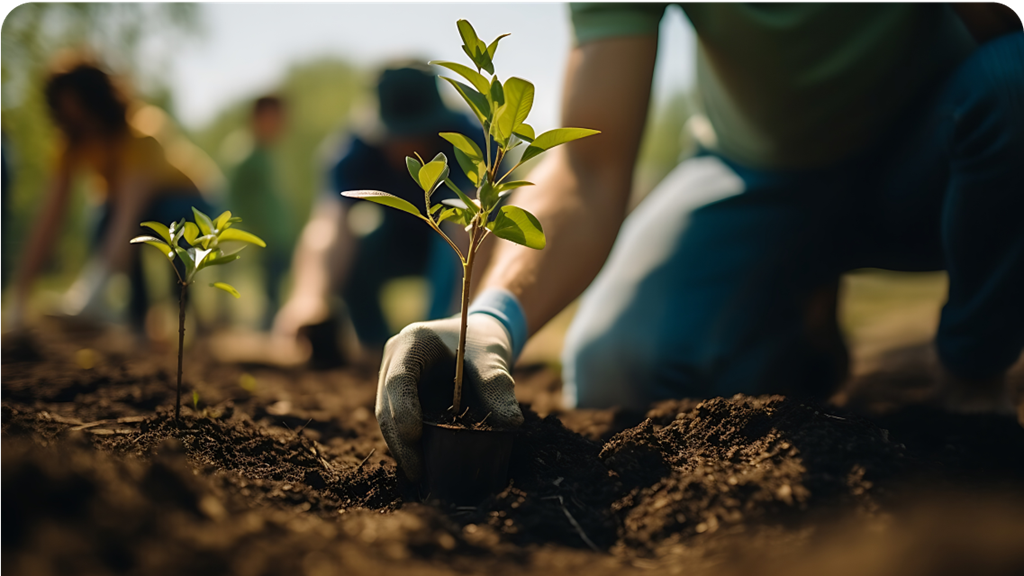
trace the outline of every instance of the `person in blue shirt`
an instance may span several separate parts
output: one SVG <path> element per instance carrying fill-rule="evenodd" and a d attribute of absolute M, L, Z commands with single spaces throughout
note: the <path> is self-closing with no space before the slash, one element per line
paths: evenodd
<path fill-rule="evenodd" d="M 377 84 L 379 111 L 376 123 L 346 137 L 328 173 L 326 190 L 316 202 L 311 217 L 301 235 L 293 258 L 294 289 L 274 321 L 274 333 L 291 338 L 302 334 L 311 340 L 314 364 L 331 365 L 342 361 L 335 338 L 338 331 L 338 312 L 332 304 L 333 295 L 340 295 L 362 346 L 379 351 L 391 334 L 380 301 L 380 290 L 387 281 L 399 277 L 417 275 L 427 277 L 431 294 L 428 317 L 437 318 L 451 313 L 457 290 L 458 260 L 443 240 L 409 214 L 342 197 L 340 193 L 345 190 L 370 189 L 386 191 L 421 206 L 424 193 L 409 176 L 405 159 L 417 152 L 428 160 L 440 151 L 453 158 L 452 145 L 439 137 L 438 132 L 455 131 L 476 138 L 483 147 L 481 128 L 466 116 L 449 109 L 441 99 L 435 75 L 426 67 L 407 65 L 384 69 Z M 458 170 L 450 177 L 465 189 L 470 184 Z M 446 190 L 437 191 L 438 200 L 454 195 Z"/>

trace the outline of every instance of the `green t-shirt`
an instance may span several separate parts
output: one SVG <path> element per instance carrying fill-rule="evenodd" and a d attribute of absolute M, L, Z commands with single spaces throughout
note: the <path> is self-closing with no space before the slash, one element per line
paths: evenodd
<path fill-rule="evenodd" d="M 277 177 L 269 151 L 265 147 L 256 146 L 250 155 L 235 168 L 231 179 L 228 200 L 228 207 L 235 216 L 241 217 L 243 221 L 240 227 L 255 234 L 265 240 L 269 249 L 284 250 L 289 237 L 290 218 L 286 205 L 277 187 Z"/>
<path fill-rule="evenodd" d="M 950 6 L 933 4 L 681 4 L 698 37 L 697 79 L 705 111 L 717 135 L 718 151 L 739 163 L 755 167 L 781 169 L 825 166 L 863 148 L 915 101 L 969 55 L 976 45 Z M 656 35 L 667 4 L 571 4 L 572 18 L 578 44 L 615 36 Z"/>

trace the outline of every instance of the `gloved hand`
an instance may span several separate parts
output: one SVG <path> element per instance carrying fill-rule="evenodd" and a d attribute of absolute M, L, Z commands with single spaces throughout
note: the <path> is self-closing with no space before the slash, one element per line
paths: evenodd
<path fill-rule="evenodd" d="M 423 410 L 421 399 L 434 405 L 427 409 L 442 411 L 451 405 L 460 325 L 460 318 L 453 318 L 410 324 L 386 343 L 379 379 L 375 411 L 382 433 L 400 468 L 409 480 L 415 482 L 421 478 L 423 469 L 420 442 L 422 432 Z M 523 417 L 514 394 L 514 384 L 510 372 L 512 353 L 511 337 L 501 322 L 490 314 L 469 314 L 463 381 L 463 405 L 468 405 L 482 417 L 489 412 L 488 424 L 498 428 L 515 428 L 522 424 Z"/>

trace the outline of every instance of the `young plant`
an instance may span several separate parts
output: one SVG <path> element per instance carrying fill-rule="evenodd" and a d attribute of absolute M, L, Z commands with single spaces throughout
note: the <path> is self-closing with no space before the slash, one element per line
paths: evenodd
<path fill-rule="evenodd" d="M 159 236 L 141 235 L 129 241 L 133 244 L 143 243 L 156 247 L 172 266 L 179 284 L 179 330 L 175 422 L 178 422 L 180 414 L 185 314 L 185 296 L 187 287 L 193 283 L 197 272 L 207 267 L 226 264 L 238 259 L 240 251 L 249 243 L 265 248 L 265 242 L 255 235 L 231 226 L 242 221 L 240 217 L 232 217 L 228 210 L 213 219 L 193 207 L 195 222 L 187 222 L 184 218 L 168 225 L 153 221 L 144 222 L 139 225 L 152 229 Z M 233 286 L 223 282 L 215 282 L 208 285 L 228 292 L 237 299 L 241 296 Z M 243 245 L 227 253 L 220 244 L 238 242 Z M 189 248 L 182 248 L 179 244 L 183 237 Z M 183 271 L 175 264 L 175 258 L 180 260 Z M 194 403 L 198 397 L 194 392 Z"/>
<path fill-rule="evenodd" d="M 347 191 L 342 193 L 346 197 L 363 199 L 404 211 L 424 221 L 448 243 L 461 260 L 463 267 L 460 334 L 458 344 L 452 408 L 455 414 L 460 414 L 469 294 L 475 256 L 483 241 L 490 235 L 535 249 L 543 249 L 546 241 L 540 222 L 526 210 L 512 205 L 498 206 L 514 189 L 534 184 L 523 180 L 507 181 L 508 176 L 523 163 L 558 145 L 599 133 L 595 130 L 580 128 L 558 128 L 538 135 L 526 121 L 534 100 L 534 85 L 526 80 L 512 76 L 502 83 L 495 74 L 493 60 L 499 41 L 510 34 L 503 34 L 487 44 L 480 40 L 468 20 L 459 20 L 457 24 L 463 43 L 463 49 L 470 59 L 472 66 L 446 61 L 429 62 L 460 75 L 469 85 L 452 78 L 444 77 L 464 99 L 482 126 L 485 145 L 484 151 L 469 137 L 455 132 L 443 132 L 438 134 L 454 146 L 455 160 L 475 188 L 471 197 L 456 186 L 449 177 L 448 158 L 440 152 L 427 163 L 418 155 L 406 158 L 409 174 L 424 192 L 425 211 L 421 213 L 412 203 L 386 192 L 374 190 Z M 440 224 L 448 220 L 464 226 L 469 235 L 469 243 L 465 254 L 443 231 Z M 518 162 L 502 175 L 498 170 L 509 152 L 525 143 L 525 148 Z M 444 184 L 457 195 L 457 199 L 445 199 L 439 204 L 431 204 L 431 197 Z"/>

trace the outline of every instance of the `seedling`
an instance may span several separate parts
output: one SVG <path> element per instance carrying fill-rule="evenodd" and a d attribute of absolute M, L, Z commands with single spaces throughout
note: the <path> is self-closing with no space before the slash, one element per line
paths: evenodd
<path fill-rule="evenodd" d="M 140 225 L 151 229 L 159 236 L 141 235 L 129 241 L 133 244 L 143 243 L 156 247 L 172 266 L 179 284 L 179 331 L 175 423 L 179 420 L 180 413 L 185 315 L 185 296 L 187 287 L 193 283 L 197 272 L 207 267 L 226 264 L 238 259 L 240 251 L 249 243 L 265 248 L 265 242 L 255 235 L 231 226 L 242 221 L 240 217 L 232 217 L 230 211 L 224 211 L 215 220 L 193 207 L 195 222 L 187 222 L 184 218 L 168 225 L 153 221 L 144 222 Z M 215 282 L 208 285 L 227 292 L 236 298 L 241 296 L 233 286 L 223 282 Z M 230 252 L 225 252 L 221 243 L 240 242 L 241 246 Z M 188 243 L 188 249 L 178 245 L 182 238 Z M 175 258 L 181 261 L 182 271 L 175 263 Z M 197 403 L 198 395 L 194 393 L 193 400 Z"/>
<path fill-rule="evenodd" d="M 364 199 L 409 213 L 424 221 L 447 242 L 461 260 L 463 268 L 460 335 L 458 343 L 452 411 L 460 415 L 469 293 L 475 256 L 483 241 L 491 235 L 534 249 L 543 249 L 546 241 L 540 222 L 526 210 L 512 205 L 499 206 L 500 201 L 518 187 L 534 185 L 529 181 L 507 179 L 516 168 L 555 146 L 598 133 L 594 130 L 579 128 L 559 128 L 537 135 L 526 121 L 534 100 L 534 85 L 526 80 L 512 76 L 502 83 L 495 74 L 493 60 L 499 41 L 510 34 L 500 35 L 488 45 L 483 42 L 467 20 L 459 20 L 457 24 L 463 43 L 462 48 L 471 60 L 472 67 L 454 62 L 442 61 L 430 62 L 460 75 L 469 85 L 452 78 L 444 77 L 464 99 L 481 124 L 486 145 L 483 151 L 470 137 L 454 132 L 443 132 L 438 134 L 453 145 L 456 162 L 476 188 L 472 198 L 457 187 L 449 177 L 448 158 L 441 152 L 426 163 L 420 155 L 406 158 L 409 174 L 424 192 L 424 213 L 408 201 L 386 192 L 374 190 L 348 191 L 341 193 L 347 197 Z M 443 231 L 440 224 L 448 220 L 463 225 L 470 236 L 465 254 Z M 499 175 L 499 167 L 508 153 L 524 143 L 526 147 L 518 162 L 503 175 Z M 431 204 L 431 197 L 444 184 L 457 195 L 457 199 L 445 199 L 439 204 Z"/>

